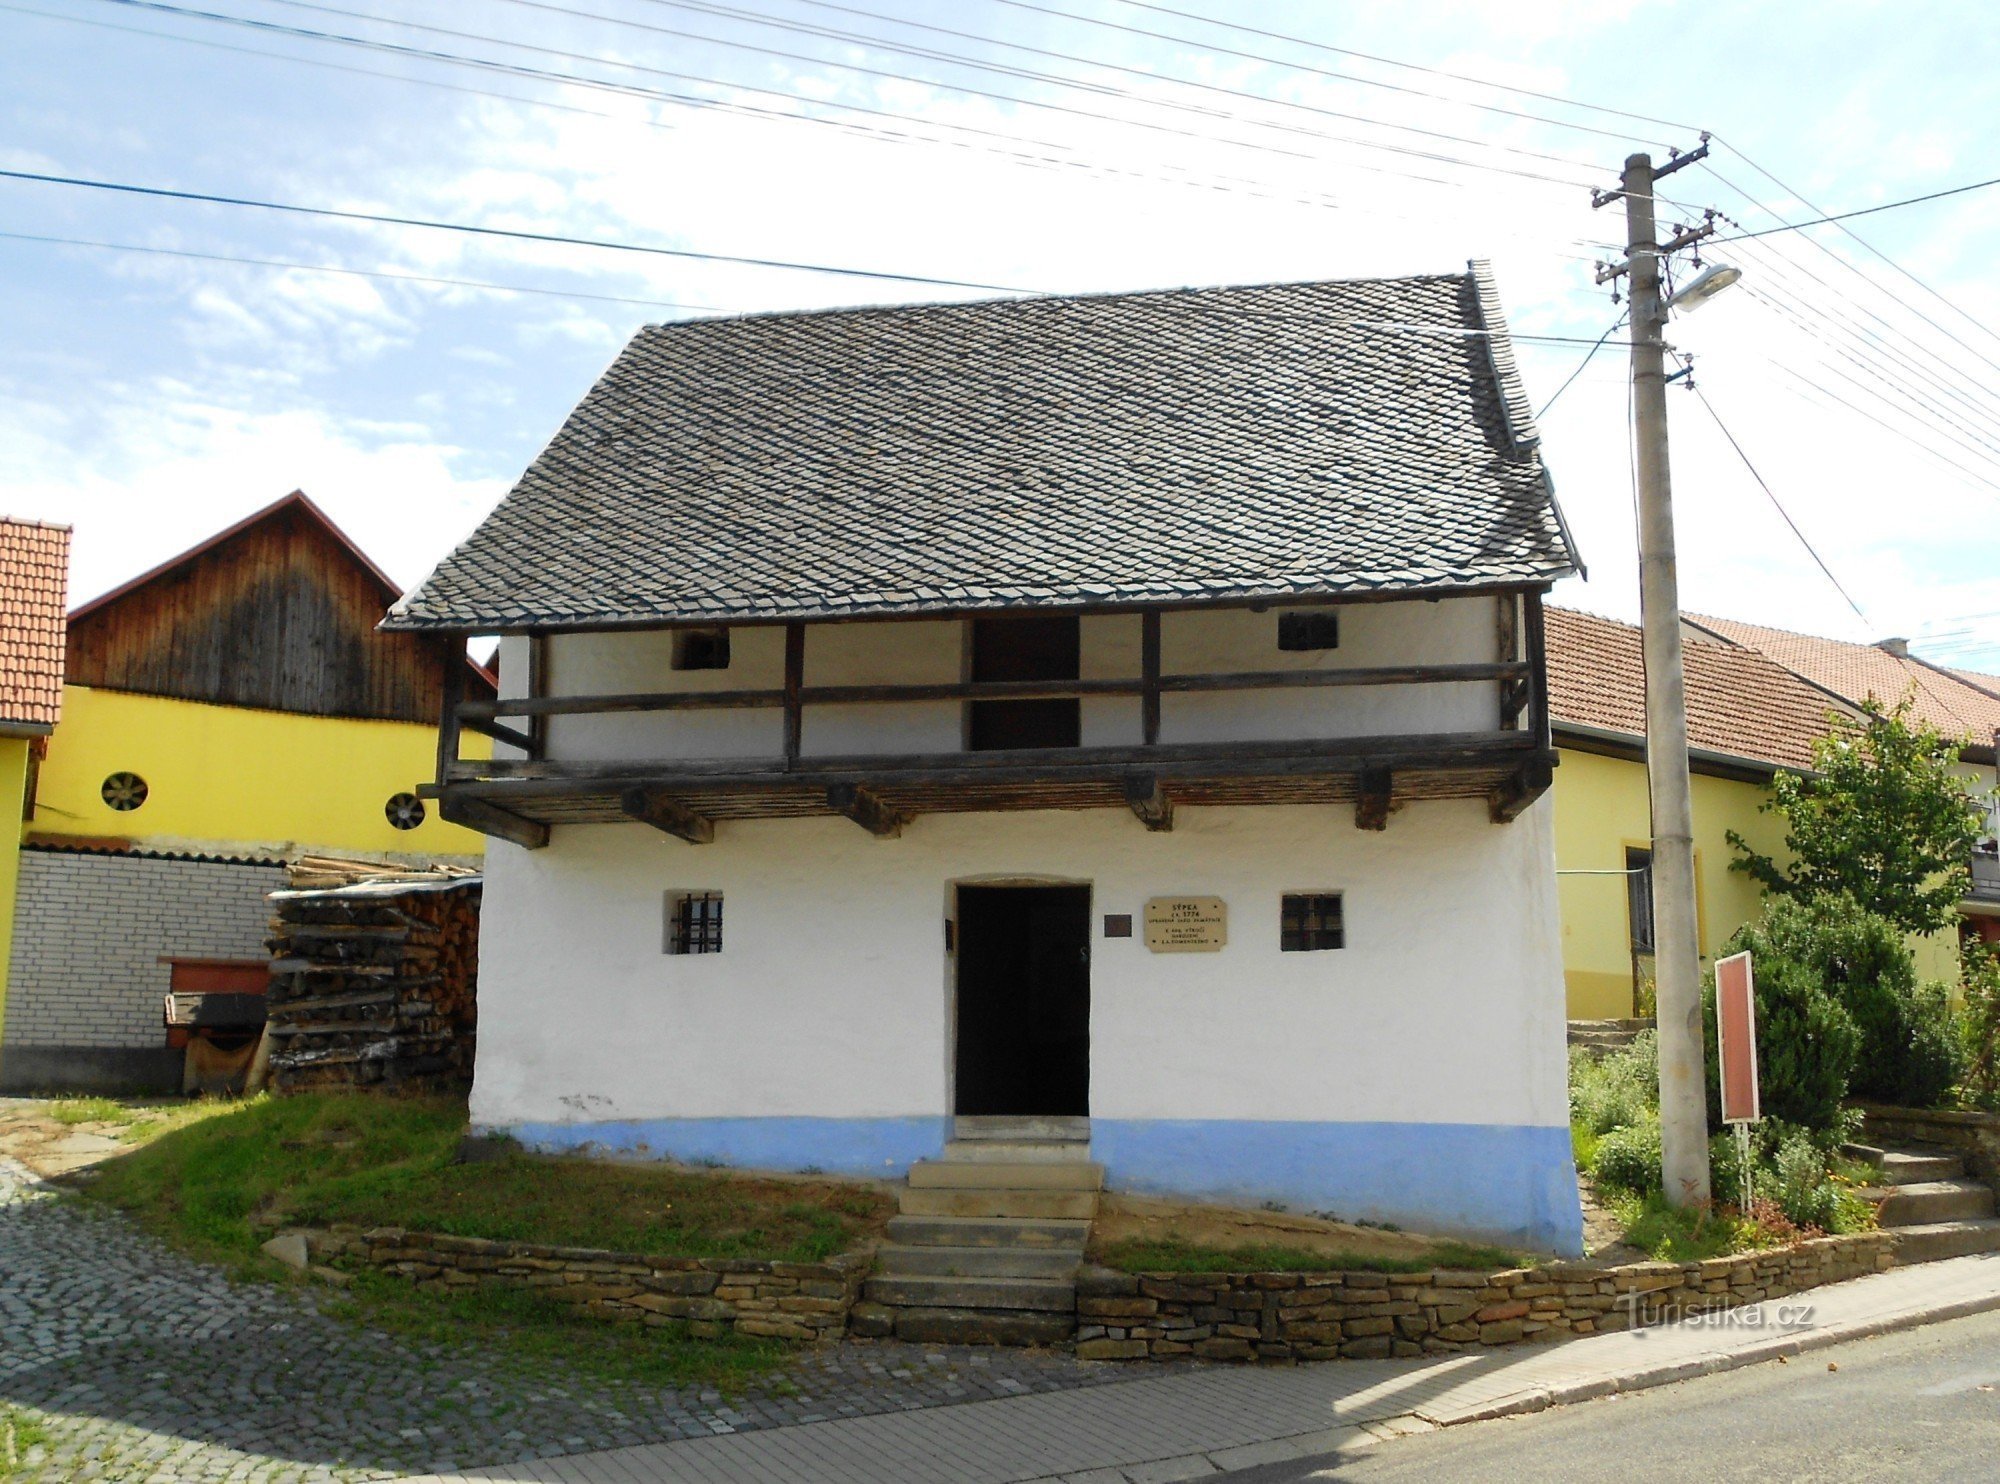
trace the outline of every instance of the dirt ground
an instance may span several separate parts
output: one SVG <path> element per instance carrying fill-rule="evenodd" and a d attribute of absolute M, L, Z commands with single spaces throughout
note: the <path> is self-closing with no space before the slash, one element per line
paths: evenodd
<path fill-rule="evenodd" d="M 1224 1248 L 1258 1245 L 1380 1258 L 1422 1258 L 1441 1239 L 1406 1231 L 1388 1231 L 1299 1214 L 1188 1203 L 1162 1198 L 1112 1193 L 1104 1196 L 1093 1233 L 1093 1244 L 1102 1247 L 1129 1240 L 1159 1241 L 1171 1239 L 1194 1245 Z"/>
<path fill-rule="evenodd" d="M 0 1153 L 11 1157 L 43 1177 L 66 1175 L 90 1166 L 129 1147 L 119 1139 L 120 1125 L 113 1123 L 64 1124 L 49 1115 L 50 1104 L 43 1099 L 0 1099 Z"/>

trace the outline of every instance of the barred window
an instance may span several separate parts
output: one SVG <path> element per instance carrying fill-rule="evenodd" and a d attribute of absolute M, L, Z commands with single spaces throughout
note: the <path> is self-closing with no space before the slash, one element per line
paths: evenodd
<path fill-rule="evenodd" d="M 1278 648 L 1283 651 L 1310 651 L 1336 649 L 1339 645 L 1339 616 L 1336 610 L 1304 610 L 1283 612 L 1278 615 Z"/>
<path fill-rule="evenodd" d="M 1341 949 L 1345 946 L 1341 893 L 1313 893 L 1309 894 L 1284 894 L 1281 900 L 1281 951 L 1313 951 Z"/>
<path fill-rule="evenodd" d="M 723 945 L 723 895 L 719 892 L 678 892 L 666 894 L 667 935 L 665 952 L 676 955 L 721 953 Z"/>

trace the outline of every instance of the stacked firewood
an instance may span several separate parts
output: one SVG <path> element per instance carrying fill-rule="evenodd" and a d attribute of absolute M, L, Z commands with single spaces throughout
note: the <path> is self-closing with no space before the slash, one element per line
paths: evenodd
<path fill-rule="evenodd" d="M 379 881 L 321 890 L 275 892 L 268 1022 L 270 1086 L 277 1093 L 366 1087 L 387 1091 L 452 1091 L 468 1087 L 473 1066 L 481 879 L 473 878 Z"/>

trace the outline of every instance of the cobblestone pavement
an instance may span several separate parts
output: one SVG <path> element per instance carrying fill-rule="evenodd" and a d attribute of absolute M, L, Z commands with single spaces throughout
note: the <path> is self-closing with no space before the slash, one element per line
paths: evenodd
<path fill-rule="evenodd" d="M 311 1294 L 270 1285 L 238 1284 L 165 1248 L 118 1216 L 56 1191 L 0 1155 L 0 1479 L 174 1481 L 374 1480 L 415 1472 L 449 1473 L 563 1454 L 1132 1381 L 1139 1372 L 1045 1353 L 887 1344 L 845 1345 L 803 1354 L 779 1376 L 739 1395 L 565 1378 L 558 1369 L 497 1362 L 474 1348 L 423 1346 L 319 1313 Z M 9 1475 L 8 1421 L 19 1461 Z"/>

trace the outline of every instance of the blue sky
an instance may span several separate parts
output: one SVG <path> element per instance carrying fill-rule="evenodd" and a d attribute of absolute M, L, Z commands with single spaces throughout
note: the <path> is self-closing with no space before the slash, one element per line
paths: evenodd
<path fill-rule="evenodd" d="M 1618 313 L 1590 267 L 1623 233 L 1616 208 L 1592 212 L 1585 183 L 1611 184 L 1624 154 L 1719 135 L 1712 158 L 1663 187 L 1672 200 L 1721 208 L 1747 228 L 1885 202 L 2000 175 L 1981 129 L 2000 101 L 2000 41 L 1974 5 L 1388 4 L 975 0 L 855 0 L 849 9 L 797 0 L 327 0 L 192 0 L 181 12 L 117 0 L 8 0 L 0 12 L 0 167 L 1063 292 L 1448 270 L 1491 256 L 1517 331 L 1595 339 Z M 0 505 L 76 525 L 76 596 L 100 591 L 294 487 L 304 487 L 401 581 L 415 580 L 499 498 L 636 325 L 697 307 L 732 312 L 964 295 L 956 290 L 458 236 L 0 180 L 0 232 L 518 285 L 602 298 L 510 293 L 0 238 Z M 1672 405 L 1683 597 L 1690 608 L 1859 638 L 1913 635 L 1921 652 L 2000 671 L 2000 342 L 1999 187 L 1852 223 L 1894 266 L 1830 227 L 1713 250 L 1747 269 L 1743 286 L 1673 327 L 1705 394 L 1867 616 L 1857 617 L 1792 537 L 1694 397 Z M 1602 350 L 1545 419 L 1546 450 L 1592 572 L 1561 600 L 1629 617 L 1636 609 L 1621 347 Z M 701 98 L 705 107 L 268 30 L 302 28 Z M 1538 405 L 1578 366 L 1585 344 L 1523 342 L 1524 371 Z M 1641 122 L 1443 76 L 1454 73 L 1671 122 Z M 817 28 L 988 62 L 1003 73 L 811 32 Z M 1203 24 L 1195 15 L 1259 27 L 1345 52 Z M 973 40 L 893 24 L 892 16 L 973 34 Z"/>

